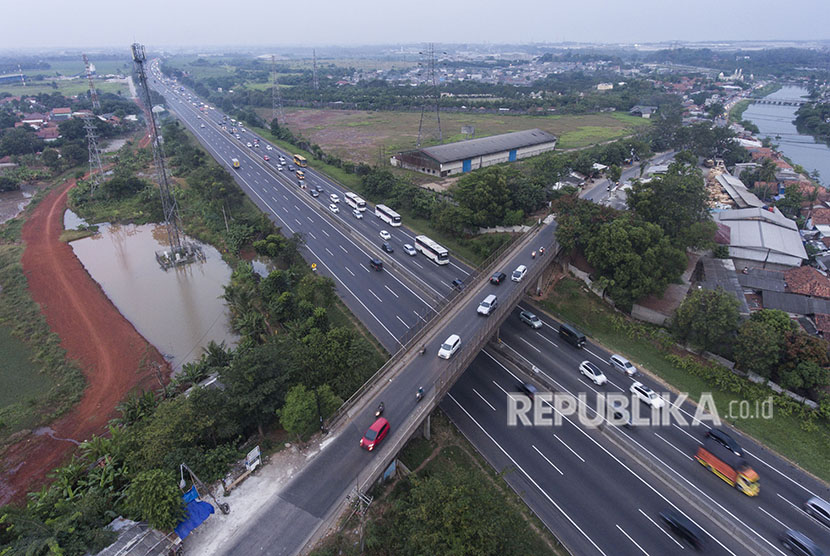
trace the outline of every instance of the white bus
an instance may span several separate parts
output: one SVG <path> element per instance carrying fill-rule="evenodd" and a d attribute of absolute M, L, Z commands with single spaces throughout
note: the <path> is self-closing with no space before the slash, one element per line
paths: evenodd
<path fill-rule="evenodd" d="M 375 210 L 375 214 L 376 216 L 389 224 L 394 227 L 401 226 L 401 219 L 400 215 L 388 207 L 381 204 L 377 204 Z"/>
<path fill-rule="evenodd" d="M 420 235 L 415 237 L 415 248 L 430 259 L 435 263 L 441 265 L 449 264 L 449 254 L 447 249 L 424 235 Z"/>
<path fill-rule="evenodd" d="M 366 211 L 366 205 L 365 201 L 353 192 L 346 192 L 344 196 L 346 204 L 357 210 L 362 211 Z"/>

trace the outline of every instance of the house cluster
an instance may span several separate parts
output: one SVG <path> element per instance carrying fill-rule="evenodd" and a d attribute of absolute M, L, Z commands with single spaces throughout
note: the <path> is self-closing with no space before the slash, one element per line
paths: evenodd
<path fill-rule="evenodd" d="M 45 112 L 24 112 L 18 113 L 19 120 L 15 122 L 14 127 L 28 126 L 34 129 L 37 136 L 47 142 L 53 142 L 60 138 L 59 124 L 72 118 L 81 118 L 94 115 L 90 110 L 74 110 L 69 107 L 57 107 Z M 122 123 L 121 119 L 113 114 L 103 114 L 96 117 L 113 125 L 119 125 Z M 9 97 L 4 101 L 9 101 L 9 99 L 21 101 L 19 97 Z"/>

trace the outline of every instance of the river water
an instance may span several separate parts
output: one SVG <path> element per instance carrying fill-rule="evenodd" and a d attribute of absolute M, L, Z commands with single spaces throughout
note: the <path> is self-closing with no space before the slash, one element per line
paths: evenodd
<path fill-rule="evenodd" d="M 816 142 L 811 136 L 798 134 L 794 123 L 797 106 L 787 106 L 763 104 L 751 104 L 742 117 L 758 126 L 761 137 L 769 137 L 774 144 L 778 145 L 778 149 L 793 162 L 802 166 L 809 172 L 816 170 L 820 171 L 820 180 L 825 186 L 830 185 L 830 148 L 825 144 Z M 773 99 L 793 99 L 805 97 L 809 92 L 804 88 L 792 86 L 786 86 L 765 98 Z"/>
<path fill-rule="evenodd" d="M 222 298 L 223 286 L 229 282 L 231 271 L 216 249 L 208 245 L 202 245 L 206 260 L 165 271 L 156 262 L 154 253 L 165 248 L 166 231 L 163 225 L 121 225 L 99 224 L 99 234 L 71 242 L 73 250 L 88 272 L 118 309 L 136 328 L 140 333 L 164 355 L 177 373 L 182 364 L 198 359 L 204 347 L 212 340 L 234 346 L 239 338 L 229 329 L 229 312 Z M 68 210 L 64 218 L 66 228 L 74 228 L 80 220 Z"/>

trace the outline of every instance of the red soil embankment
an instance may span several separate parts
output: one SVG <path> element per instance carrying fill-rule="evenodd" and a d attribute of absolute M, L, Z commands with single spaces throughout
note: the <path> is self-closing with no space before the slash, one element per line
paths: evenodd
<path fill-rule="evenodd" d="M 2 452 L 2 468 L 0 472 L 0 504 L 22 500 L 26 492 L 39 487 L 51 470 L 62 463 L 75 446 L 72 442 L 55 438 L 72 439 L 81 442 L 96 434 L 104 434 L 108 421 L 116 414 L 115 407 L 129 391 L 137 387 L 150 388 L 158 385 L 149 367 L 150 362 L 158 363 L 166 374 L 169 369 L 161 354 L 143 338 L 111 302 L 100 287 L 89 275 L 68 244 L 60 241 L 68 190 L 76 183 L 72 180 L 52 191 L 31 214 L 22 229 L 22 237 L 26 245 L 22 259 L 23 270 L 27 278 L 31 296 L 40 306 L 52 331 L 60 337 L 68 358 L 78 361 L 88 382 L 80 403 L 67 414 L 50 425 L 54 436 L 31 434 Z"/>

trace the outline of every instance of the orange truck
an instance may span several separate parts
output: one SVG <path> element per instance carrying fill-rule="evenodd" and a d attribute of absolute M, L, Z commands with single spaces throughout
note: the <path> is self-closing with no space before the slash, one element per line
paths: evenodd
<path fill-rule="evenodd" d="M 698 449 L 695 458 L 698 462 L 729 484 L 748 496 L 757 496 L 760 490 L 759 477 L 743 457 L 738 456 L 723 445 L 709 438 L 708 437 Z"/>

